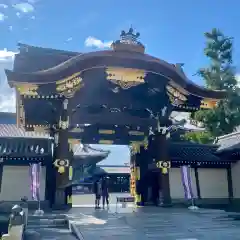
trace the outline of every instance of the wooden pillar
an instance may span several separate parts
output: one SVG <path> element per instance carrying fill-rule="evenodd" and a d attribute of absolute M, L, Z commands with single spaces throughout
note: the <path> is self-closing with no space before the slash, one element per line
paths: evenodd
<path fill-rule="evenodd" d="M 69 114 L 68 113 L 68 101 L 66 98 L 63 102 L 63 106 L 62 111 L 57 130 L 55 136 L 55 156 L 54 163 L 56 174 L 56 182 L 55 205 L 57 207 L 72 206 L 71 199 L 72 196 L 71 187 L 69 176 L 69 170 L 72 165 L 73 154 L 72 154 L 70 145 L 68 141 Z"/>
<path fill-rule="evenodd" d="M 135 154 L 131 154 L 130 163 L 130 192 L 131 196 L 135 197 L 136 191 L 136 180 L 135 165 Z"/>
<path fill-rule="evenodd" d="M 228 195 L 230 203 L 231 203 L 234 197 L 233 191 L 233 187 L 232 176 L 231 165 L 229 165 L 226 170 L 227 172 L 228 188 Z"/>
<path fill-rule="evenodd" d="M 135 163 L 136 189 L 136 204 L 139 206 L 143 206 L 145 202 L 147 199 L 147 187 L 148 187 L 146 179 L 147 175 L 148 165 L 147 157 L 146 159 L 147 152 L 144 147 L 145 146 L 140 146 L 139 151 L 135 156 Z"/>
<path fill-rule="evenodd" d="M 141 154 L 140 163 L 140 172 L 141 180 L 140 178 L 141 193 L 140 191 L 141 197 L 141 206 L 144 206 L 147 200 L 148 192 L 148 183 L 147 179 L 148 165 L 148 153 L 144 146 L 141 146 L 140 149 L 140 156 Z"/>
<path fill-rule="evenodd" d="M 194 168 L 195 176 L 196 186 L 197 194 L 197 198 L 200 199 L 201 199 L 201 191 L 199 177 L 198 168 L 196 167 Z"/>
<path fill-rule="evenodd" d="M 140 171 L 141 159 L 141 155 L 139 151 L 137 154 L 136 152 L 135 161 L 135 169 L 136 183 L 136 187 L 135 202 L 137 206 L 140 206 L 141 204 L 141 180 L 140 182 L 141 178 Z"/>
<path fill-rule="evenodd" d="M 161 163 L 161 165 L 159 166 L 161 170 L 161 181 L 162 199 L 162 206 L 166 207 L 171 205 L 172 204 L 170 192 L 169 172 L 169 164 L 170 164 L 168 143 L 166 137 L 166 135 L 159 132 L 157 132 L 154 138 L 155 144 L 154 143 L 156 150 L 155 148 L 157 160 L 158 163 Z"/>

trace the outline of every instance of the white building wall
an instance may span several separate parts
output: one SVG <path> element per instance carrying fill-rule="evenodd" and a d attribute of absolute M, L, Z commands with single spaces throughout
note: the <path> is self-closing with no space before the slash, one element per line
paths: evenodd
<path fill-rule="evenodd" d="M 198 170 L 199 178 L 200 190 L 201 194 L 201 198 L 228 198 L 228 189 L 227 170 L 225 169 L 217 169 L 199 168 Z"/>
<path fill-rule="evenodd" d="M 2 183 L 0 195 L 0 201 L 4 200 L 7 201 L 19 201 L 23 196 L 27 196 L 29 200 L 32 200 L 30 185 L 29 166 L 3 166 L 3 170 Z M 46 168 L 42 167 L 41 173 L 40 186 L 41 189 L 40 194 L 40 198 L 41 200 L 45 200 Z"/>
<path fill-rule="evenodd" d="M 183 185 L 182 182 L 181 173 L 181 169 L 179 168 L 171 168 L 169 172 L 170 190 L 170 192 L 172 199 L 176 199 L 185 198 Z M 191 169 L 192 187 L 194 196 L 196 196 L 197 198 L 196 182 L 194 170 L 195 169 Z"/>
<path fill-rule="evenodd" d="M 232 164 L 231 168 L 232 172 L 232 177 L 233 193 L 233 197 L 236 198 L 240 198 L 240 161 L 237 162 L 233 164 Z"/>

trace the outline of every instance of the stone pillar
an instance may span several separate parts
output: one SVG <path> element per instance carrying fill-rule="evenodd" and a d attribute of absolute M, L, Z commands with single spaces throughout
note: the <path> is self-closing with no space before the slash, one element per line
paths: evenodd
<path fill-rule="evenodd" d="M 169 176 L 169 171 L 170 163 L 169 154 L 168 149 L 169 151 L 168 143 L 166 138 L 166 134 L 164 134 L 160 132 L 156 132 L 155 136 L 154 136 L 156 156 L 157 158 L 157 167 L 159 167 L 161 171 L 161 178 L 160 183 L 161 181 L 162 199 L 162 206 L 171 206 L 172 202 L 171 201 L 170 189 Z"/>
<path fill-rule="evenodd" d="M 71 201 L 72 193 L 71 189 L 71 185 L 69 177 L 69 170 L 72 165 L 73 153 L 72 153 L 70 145 L 68 141 L 69 116 L 68 111 L 68 99 L 63 100 L 63 106 L 62 111 L 57 130 L 57 132 L 55 135 L 55 154 L 54 165 L 56 169 L 56 182 L 55 205 L 57 207 L 72 206 Z"/>

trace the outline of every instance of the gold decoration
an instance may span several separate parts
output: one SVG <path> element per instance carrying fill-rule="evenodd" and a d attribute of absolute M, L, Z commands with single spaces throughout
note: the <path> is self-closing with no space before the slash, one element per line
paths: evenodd
<path fill-rule="evenodd" d="M 129 135 L 134 136 L 144 136 L 145 133 L 144 132 L 136 131 L 129 131 Z"/>
<path fill-rule="evenodd" d="M 132 28 L 130 28 L 128 32 L 122 31 L 121 30 L 120 40 L 118 40 L 112 43 L 111 46 L 115 51 L 130 51 L 143 53 L 145 52 L 145 48 L 143 44 L 140 42 L 139 41 L 140 33 L 134 33 L 134 32 Z"/>
<path fill-rule="evenodd" d="M 73 75 L 63 79 L 56 82 L 56 90 L 57 92 L 62 94 L 66 97 L 68 98 L 73 97 L 74 93 L 82 87 L 82 78 L 80 76 L 81 72 L 80 72 L 73 74 Z"/>
<path fill-rule="evenodd" d="M 106 71 L 106 79 L 121 87 L 123 89 L 128 89 L 132 87 L 140 85 L 145 83 L 145 81 L 144 79 L 146 74 L 145 73 L 143 70 L 127 68 L 107 68 Z"/>
<path fill-rule="evenodd" d="M 74 132 L 83 133 L 84 132 L 84 128 L 80 128 L 76 127 L 77 128 L 73 128 L 70 132 Z"/>
<path fill-rule="evenodd" d="M 130 146 L 130 150 L 132 155 L 140 152 L 140 147 L 143 146 L 145 150 L 148 148 L 148 139 L 146 136 L 143 141 L 131 141 Z"/>
<path fill-rule="evenodd" d="M 145 137 L 143 142 L 142 145 L 143 145 L 145 150 L 147 150 L 148 146 L 148 137 Z"/>
<path fill-rule="evenodd" d="M 73 167 L 71 165 L 69 168 L 69 180 L 71 181 L 73 177 Z"/>
<path fill-rule="evenodd" d="M 72 197 L 73 196 L 69 195 L 67 197 L 67 204 L 72 204 Z"/>
<path fill-rule="evenodd" d="M 156 167 L 161 169 L 163 174 L 167 174 L 168 173 L 168 169 L 171 168 L 171 162 L 169 161 L 159 161 L 158 163 L 157 161 Z"/>
<path fill-rule="evenodd" d="M 54 166 L 58 168 L 58 172 L 61 174 L 65 172 L 65 168 L 69 167 L 69 161 L 68 159 L 64 159 L 62 160 L 58 159 L 53 163 L 54 165 Z"/>
<path fill-rule="evenodd" d="M 183 103 L 187 101 L 187 100 L 186 96 L 176 89 L 169 85 L 166 86 L 168 97 L 169 95 L 169 99 L 172 104 L 177 106 L 180 105 L 185 104 Z"/>
<path fill-rule="evenodd" d="M 98 130 L 99 134 L 103 134 L 108 135 L 115 134 L 115 131 L 113 130 L 99 130 L 99 132 Z"/>
<path fill-rule="evenodd" d="M 141 201 L 141 195 L 140 194 L 136 194 L 135 197 L 135 204 L 142 202 Z"/>
<path fill-rule="evenodd" d="M 17 91 L 21 94 L 19 95 L 30 96 L 38 96 L 38 92 L 37 91 L 39 87 L 38 85 L 26 84 L 20 84 L 16 85 L 16 87 Z"/>
<path fill-rule="evenodd" d="M 110 145 L 114 143 L 114 141 L 108 140 L 98 140 L 100 141 L 97 143 L 102 144 Z"/>
<path fill-rule="evenodd" d="M 140 152 L 140 147 L 142 143 L 140 142 L 138 142 L 134 141 L 136 142 L 131 142 L 130 147 L 131 153 L 132 155 Z"/>
<path fill-rule="evenodd" d="M 211 99 L 203 99 L 201 102 L 200 108 L 205 109 L 214 109 L 212 108 L 216 107 L 217 103 L 217 100 Z"/>
<path fill-rule="evenodd" d="M 135 178 L 136 180 L 140 180 L 140 167 L 135 167 Z"/>
<path fill-rule="evenodd" d="M 48 133 L 49 132 L 49 128 L 46 126 L 43 125 L 39 126 L 34 126 L 33 129 L 34 127 L 34 132 L 41 133 Z"/>
<path fill-rule="evenodd" d="M 69 125 L 69 116 L 68 119 L 66 121 L 62 121 L 61 118 L 59 122 L 59 127 L 60 129 L 64 129 L 64 130 L 68 129 Z"/>
<path fill-rule="evenodd" d="M 24 106 L 21 99 L 20 99 L 18 103 L 17 101 L 18 109 L 18 122 L 19 126 L 25 126 L 25 113 Z"/>

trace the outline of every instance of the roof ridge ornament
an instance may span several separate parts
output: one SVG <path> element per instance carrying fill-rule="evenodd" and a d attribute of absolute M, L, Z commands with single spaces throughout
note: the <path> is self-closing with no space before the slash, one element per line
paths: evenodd
<path fill-rule="evenodd" d="M 120 39 L 112 43 L 111 47 L 116 51 L 131 51 L 143 53 L 145 52 L 145 47 L 139 40 L 140 34 L 139 32 L 135 32 L 134 34 L 134 30 L 131 26 L 127 32 L 123 30 L 122 30 L 120 35 Z"/>
<path fill-rule="evenodd" d="M 134 31 L 132 27 L 131 27 L 128 32 L 126 32 L 123 30 L 121 31 L 120 40 L 121 43 L 132 44 L 139 44 L 138 38 L 140 37 L 140 33 L 138 32 L 137 31 L 134 35 Z"/>

